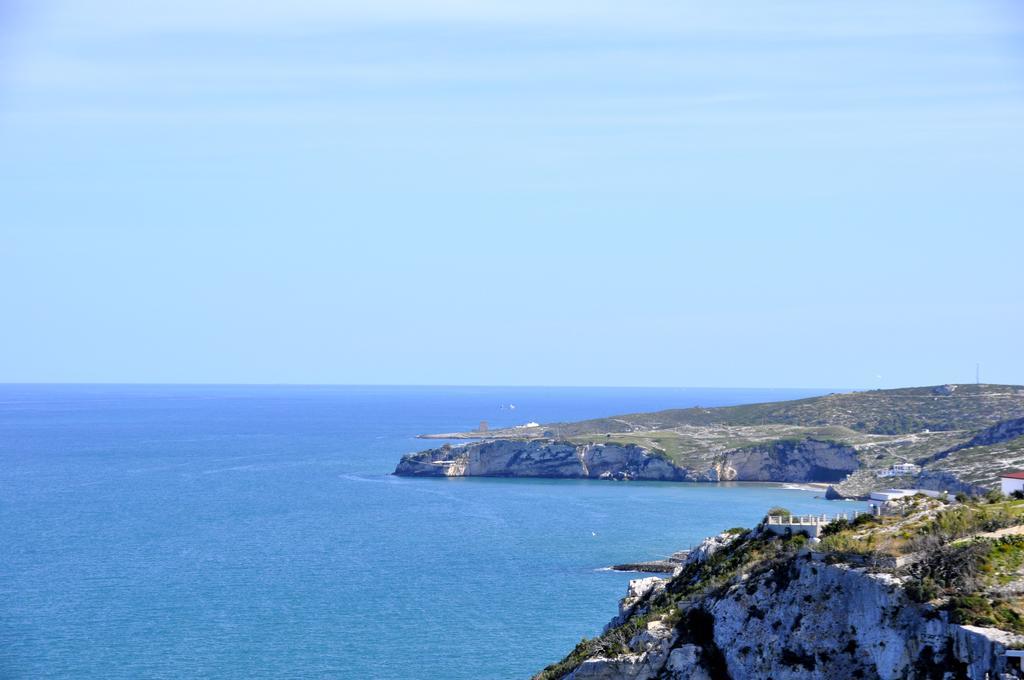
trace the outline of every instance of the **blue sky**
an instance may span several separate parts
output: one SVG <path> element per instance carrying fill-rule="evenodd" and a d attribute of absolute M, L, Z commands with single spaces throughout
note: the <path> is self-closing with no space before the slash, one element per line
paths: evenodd
<path fill-rule="evenodd" d="M 1021 195 L 1024 142 L 1024 13 L 1010 2 L 654 2 L 421 1 L 248 3 L 235 0 L 172 3 L 0 1 L 0 381 L 241 382 L 879 387 L 973 380 L 977 361 L 984 381 L 1024 383 L 1024 282 Z"/>

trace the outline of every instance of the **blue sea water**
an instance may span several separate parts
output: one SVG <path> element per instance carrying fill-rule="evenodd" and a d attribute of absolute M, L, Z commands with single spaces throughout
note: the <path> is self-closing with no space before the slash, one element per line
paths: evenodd
<path fill-rule="evenodd" d="M 548 422 L 673 407 L 721 405 L 807 396 L 815 391 L 671 389 L 198 386 L 78 386 L 0 385 L 0 678 L 523 678 L 564 655 L 581 637 L 599 633 L 632 575 L 600 570 L 608 564 L 663 556 L 726 527 L 753 524 L 771 504 L 806 513 L 846 509 L 802 491 L 766 485 L 703 485 L 546 480 L 396 478 L 389 475 L 401 454 L 438 443 L 413 439 L 417 433 L 471 429 L 486 418 L 494 428 L 532 421 Z"/>

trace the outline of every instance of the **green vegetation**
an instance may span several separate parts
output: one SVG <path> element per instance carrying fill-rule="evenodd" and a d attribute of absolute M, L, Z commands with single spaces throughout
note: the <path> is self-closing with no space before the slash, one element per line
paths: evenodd
<path fill-rule="evenodd" d="M 1024 602 L 1018 597 L 1012 597 L 1003 593 L 1001 587 L 1021 579 L 1024 565 L 1024 536 L 1014 535 L 997 539 L 981 538 L 935 549 L 929 552 L 926 558 L 911 568 L 912 579 L 907 586 L 908 594 L 918 602 L 945 600 L 943 607 L 951 613 L 951 620 L 956 623 L 995 627 L 1018 633 L 1024 633 Z"/>
<path fill-rule="evenodd" d="M 821 550 L 828 552 L 892 557 L 934 550 L 974 535 L 1024 524 L 1024 501 L 1004 499 L 1000 494 L 997 501 L 968 502 L 949 506 L 945 501 L 920 495 L 898 501 L 903 508 L 903 514 L 896 516 L 874 517 L 870 515 L 860 515 L 853 521 L 835 521 L 822 530 Z"/>
<path fill-rule="evenodd" d="M 960 385 L 844 393 L 798 400 L 713 408 L 694 407 L 532 427 L 490 431 L 487 437 L 519 439 L 552 438 L 579 444 L 598 443 L 640 446 L 682 468 L 697 471 L 727 468 L 731 457 L 743 458 L 748 453 L 756 461 L 760 449 L 816 441 L 854 448 L 861 468 L 840 485 L 840 493 L 857 496 L 886 485 L 913 486 L 917 477 L 879 479 L 876 473 L 898 463 L 918 463 L 928 472 L 944 472 L 975 486 L 991 486 L 1006 469 L 1024 468 L 1024 386 Z M 478 439 L 479 432 L 466 432 L 454 436 Z"/>
<path fill-rule="evenodd" d="M 546 668 L 535 676 L 533 680 L 556 680 L 576 669 L 591 657 L 603 655 L 610 653 L 623 653 L 622 649 L 610 649 L 608 645 L 618 646 L 618 641 L 625 637 L 625 631 L 622 636 L 618 635 L 614 636 L 615 642 L 611 642 L 611 637 L 606 634 L 592 640 L 583 638 L 578 645 L 574 647 L 563 660 Z"/>
<path fill-rule="evenodd" d="M 963 624 L 998 628 L 1018 633 L 1024 633 L 1024 617 L 1019 604 L 1001 600 L 988 598 L 981 596 L 959 596 L 951 599 L 947 608 L 951 613 L 951 618 L 954 622 Z"/>
<path fill-rule="evenodd" d="M 836 427 L 816 427 L 810 428 L 780 425 L 769 425 L 761 427 L 698 429 L 693 428 L 665 429 L 624 433 L 610 432 L 599 435 L 588 434 L 562 437 L 575 444 L 611 444 L 640 446 L 682 467 L 699 467 L 710 462 L 725 452 L 769 445 L 797 445 L 808 440 L 846 445 L 852 445 L 861 441 L 865 437 L 846 428 Z"/>
<path fill-rule="evenodd" d="M 917 602 L 933 602 L 950 611 L 953 622 L 996 627 L 1024 634 L 1024 599 L 1008 595 L 1007 585 L 1024 580 L 1024 534 L 1001 535 L 994 532 L 1024 525 L 1024 501 L 1004 498 L 998 494 L 990 494 L 988 498 L 950 506 L 931 498 L 919 496 L 904 500 L 903 515 L 882 517 L 860 516 L 853 522 L 834 522 L 827 527 L 817 549 L 841 559 L 848 555 L 859 555 L 877 568 L 881 558 L 908 555 L 912 562 L 898 571 L 906 576 L 905 588 L 909 597 Z"/>
<path fill-rule="evenodd" d="M 994 542 L 980 567 L 982 571 L 996 583 L 1003 586 L 1013 580 L 1015 576 L 1019 575 L 1024 564 L 1024 536 L 1017 535 L 1003 537 Z"/>
<path fill-rule="evenodd" d="M 633 616 L 623 624 L 592 639 L 584 639 L 562 660 L 547 667 L 535 676 L 534 680 L 554 680 L 570 672 L 586 659 L 595 656 L 615 656 L 630 652 L 628 642 L 638 633 L 645 629 L 648 623 L 656 620 L 673 627 L 686 639 L 692 639 L 711 651 L 711 662 L 715 663 L 713 641 L 708 637 L 710 617 L 698 607 L 691 607 L 684 612 L 679 605 L 726 587 L 728 583 L 742 574 L 755 575 L 775 570 L 780 580 L 791 576 L 792 559 L 806 544 L 806 536 L 777 537 L 771 534 L 756 537 L 747 529 L 738 528 L 729 531 L 738 537 L 733 542 L 717 551 L 703 564 L 690 564 L 677 576 L 668 581 L 665 590 L 643 604 L 643 614 Z"/>
<path fill-rule="evenodd" d="M 903 576 L 905 590 L 910 599 L 947 610 L 953 622 L 999 628 L 1024 635 L 1024 599 L 1016 594 L 1024 580 L 1024 500 L 992 497 L 955 504 L 921 495 L 903 499 L 895 505 L 902 511 L 892 516 L 857 515 L 856 519 L 833 522 L 812 550 L 826 553 L 825 562 L 846 560 Z M 537 680 L 552 680 L 563 676 L 593 656 L 613 657 L 636 651 L 629 646 L 632 639 L 654 621 L 673 627 L 680 640 L 701 645 L 704 662 L 714 665 L 723 659 L 710 633 L 715 621 L 705 609 L 704 598 L 719 596 L 738 583 L 747 583 L 748 593 L 757 586 L 759 576 L 781 590 L 798 575 L 801 562 L 795 558 L 808 543 L 803 535 L 777 536 L 769 532 L 734 528 L 725 533 L 736 537 L 701 564 L 689 564 L 664 587 L 637 604 L 636 615 L 592 640 L 583 639 L 567 657 L 536 675 Z M 789 515 L 787 508 L 770 508 L 766 515 Z M 1008 535 L 990 533 L 1000 529 L 1020 526 Z M 749 616 L 762 618 L 765 613 L 753 608 Z"/>
<path fill-rule="evenodd" d="M 985 485 L 997 483 L 998 474 L 1008 469 L 1024 469 L 1024 436 L 1018 436 L 995 444 L 966 447 L 940 456 L 934 456 L 927 466 L 945 470 L 970 483 Z M 993 466 L 993 460 L 998 462 Z"/>
<path fill-rule="evenodd" d="M 1024 386 L 970 385 L 958 385 L 951 391 L 943 387 L 926 387 L 830 394 L 825 396 L 798 400 L 713 408 L 696 407 L 622 416 L 546 426 L 547 429 L 560 430 L 565 437 L 595 433 L 616 433 L 670 429 L 683 425 L 700 426 L 720 425 L 747 426 L 781 424 L 808 427 L 839 426 L 866 433 L 888 435 L 911 433 L 927 429 L 936 431 L 984 428 L 1002 420 L 1024 417 Z"/>
<path fill-rule="evenodd" d="M 822 529 L 821 537 L 832 537 L 853 530 L 867 526 L 881 524 L 881 519 L 869 514 L 864 514 L 856 516 L 852 521 L 848 519 L 839 519 L 833 521 Z"/>
<path fill-rule="evenodd" d="M 937 548 L 957 539 L 985 532 L 990 532 L 1024 523 L 1024 503 L 1017 501 L 991 502 L 987 504 L 970 503 L 959 505 L 938 514 L 923 523 L 909 525 L 906 530 L 913 532 L 912 538 L 906 545 L 905 552 L 912 552 Z"/>

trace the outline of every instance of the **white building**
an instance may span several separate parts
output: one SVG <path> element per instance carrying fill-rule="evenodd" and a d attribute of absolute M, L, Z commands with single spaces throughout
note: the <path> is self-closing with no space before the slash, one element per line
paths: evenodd
<path fill-rule="evenodd" d="M 893 465 L 887 470 L 879 475 L 881 477 L 889 477 L 911 475 L 917 475 L 921 470 L 920 466 L 912 463 L 901 463 Z"/>
<path fill-rule="evenodd" d="M 947 494 L 945 491 L 941 491 L 922 489 L 888 489 L 880 491 L 871 491 L 868 499 L 882 502 L 900 499 L 920 494 L 934 498 L 940 498 Z"/>
<path fill-rule="evenodd" d="M 832 518 L 826 515 L 780 516 L 768 516 L 763 526 L 769 532 L 779 535 L 803 533 L 816 542 L 824 527 L 833 521 L 841 519 L 846 520 L 855 519 L 865 512 L 854 512 L 851 517 L 845 513 L 838 514 Z"/>
<path fill-rule="evenodd" d="M 1009 495 L 1016 491 L 1020 491 L 1024 492 L 1024 472 L 1011 472 L 1000 475 L 1001 485 L 1002 494 Z"/>
<path fill-rule="evenodd" d="M 915 494 L 915 490 L 903 489 L 889 489 L 882 491 L 872 491 L 869 495 L 870 500 L 881 501 L 889 501 L 911 496 Z"/>

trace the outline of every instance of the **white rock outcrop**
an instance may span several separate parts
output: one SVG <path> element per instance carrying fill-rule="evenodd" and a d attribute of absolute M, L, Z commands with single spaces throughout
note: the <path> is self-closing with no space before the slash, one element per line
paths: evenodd
<path fill-rule="evenodd" d="M 520 440 L 498 439 L 453 446 L 449 445 L 403 456 L 395 471 L 396 476 L 474 476 L 627 479 L 669 481 L 775 481 L 786 482 L 829 481 L 841 479 L 859 467 L 856 451 L 851 447 L 840 444 L 813 440 L 783 441 L 715 454 L 695 462 L 689 467 L 681 467 L 657 451 L 634 444 L 604 443 L 578 444 L 563 441 L 543 439 Z"/>
<path fill-rule="evenodd" d="M 896 575 L 867 573 L 861 568 L 815 561 L 802 553 L 766 572 L 732 582 L 686 606 L 700 611 L 701 616 L 690 619 L 702 622 L 698 632 L 659 621 L 650 622 L 629 641 L 630 653 L 614 658 L 591 658 L 569 674 L 568 678 L 707 680 L 728 676 L 737 679 L 772 678 L 776 680 L 834 680 L 849 678 L 875 678 L 882 680 L 929 678 L 984 680 L 1023 678 L 1016 660 L 1005 657 L 1006 648 L 1023 643 L 1024 638 L 1003 631 L 949 623 L 947 613 L 909 601 Z M 630 583 L 629 594 L 616 620 L 624 622 L 623 614 L 637 613 L 636 603 L 665 587 L 662 579 L 639 579 Z M 728 538 L 724 535 L 705 540 L 702 551 L 691 553 L 694 560 L 707 559 Z"/>
<path fill-rule="evenodd" d="M 677 575 L 685 568 L 694 564 L 701 564 L 705 562 L 713 555 L 721 549 L 727 546 L 736 540 L 740 534 L 732 533 L 722 533 L 704 539 L 687 554 L 686 558 L 681 567 L 677 568 L 673 576 Z"/>
<path fill-rule="evenodd" d="M 656 594 L 664 590 L 667 579 L 656 577 L 646 577 L 648 578 L 634 579 L 629 581 L 626 597 L 620 600 L 618 614 L 606 625 L 605 631 L 623 624 L 641 608 L 643 604 Z"/>

